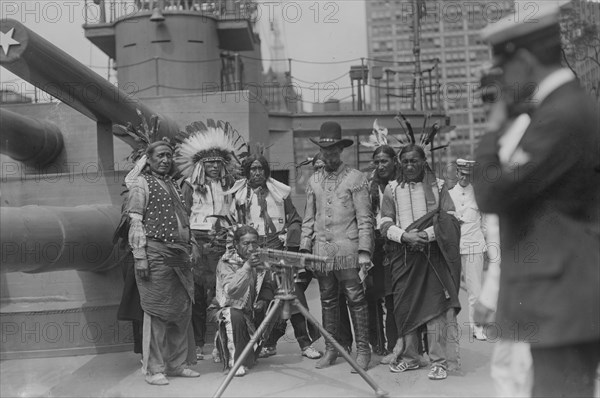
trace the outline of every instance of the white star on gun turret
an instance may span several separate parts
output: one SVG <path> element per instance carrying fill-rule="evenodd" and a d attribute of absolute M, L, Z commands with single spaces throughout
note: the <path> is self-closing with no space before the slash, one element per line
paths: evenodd
<path fill-rule="evenodd" d="M 4 51 L 5 55 L 7 55 L 11 45 L 20 45 L 20 43 L 12 38 L 12 37 L 14 33 L 14 28 L 11 28 L 8 32 L 4 33 L 0 31 L 0 45 Z"/>

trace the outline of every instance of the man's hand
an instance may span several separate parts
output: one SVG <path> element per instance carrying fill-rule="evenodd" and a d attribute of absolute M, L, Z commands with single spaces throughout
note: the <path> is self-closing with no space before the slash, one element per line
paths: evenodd
<path fill-rule="evenodd" d="M 263 300 L 258 300 L 253 306 L 254 311 L 257 312 L 261 313 L 264 312 L 267 306 L 267 302 Z"/>
<path fill-rule="evenodd" d="M 134 262 L 135 271 L 137 276 L 143 280 L 148 280 L 149 278 L 149 267 L 148 260 L 146 259 L 135 259 Z"/>
<path fill-rule="evenodd" d="M 359 252 L 358 257 L 359 265 L 363 266 L 364 264 L 368 269 L 371 263 L 370 255 L 368 253 L 364 252 Z"/>
<path fill-rule="evenodd" d="M 250 257 L 247 262 L 252 268 L 257 268 L 264 267 L 264 263 L 260 260 L 260 257 L 258 253 L 252 253 L 250 256 Z"/>
<path fill-rule="evenodd" d="M 282 234 L 277 236 L 281 243 L 283 243 L 285 246 L 286 241 L 286 234 Z"/>
<path fill-rule="evenodd" d="M 473 319 L 476 324 L 481 325 L 486 325 L 491 323 L 495 321 L 495 311 L 483 305 L 478 299 L 474 305 L 474 310 Z"/>
<path fill-rule="evenodd" d="M 423 231 L 419 232 L 417 229 L 413 229 L 412 231 L 406 232 L 402 235 L 402 239 L 403 243 L 406 243 L 410 247 L 415 250 L 423 250 L 428 241 L 427 233 Z"/>

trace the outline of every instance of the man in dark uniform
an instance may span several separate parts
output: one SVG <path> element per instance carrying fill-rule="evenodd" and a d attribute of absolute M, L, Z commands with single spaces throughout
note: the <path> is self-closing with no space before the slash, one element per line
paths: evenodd
<path fill-rule="evenodd" d="M 560 31 L 557 8 L 538 11 L 535 21 L 516 22 L 514 14 L 486 28 L 482 37 L 492 45 L 496 65 L 503 69 L 501 84 L 504 91 L 514 90 L 517 102 L 530 105 L 528 112 L 518 116 L 512 126 L 501 134 L 489 134 L 483 137 L 477 151 L 474 189 L 480 211 L 499 214 L 502 267 L 497 313 L 498 329 L 502 339 L 530 342 L 534 369 L 533 396 L 591 396 L 594 391 L 594 380 L 600 356 L 600 254 L 598 248 L 600 237 L 599 199 L 600 125 L 598 112 L 569 69 L 561 68 Z"/>

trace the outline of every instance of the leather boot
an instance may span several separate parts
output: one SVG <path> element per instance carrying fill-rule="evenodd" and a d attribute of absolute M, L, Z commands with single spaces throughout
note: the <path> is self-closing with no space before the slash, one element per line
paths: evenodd
<path fill-rule="evenodd" d="M 337 329 L 339 321 L 339 309 L 333 305 L 327 305 L 331 303 L 323 302 L 323 307 L 322 311 L 323 315 L 323 321 L 324 327 L 330 335 L 335 336 L 337 335 Z M 316 363 L 315 367 L 318 369 L 322 369 L 334 364 L 338 356 L 338 352 L 330 341 L 326 340 L 326 351 L 322 358 Z"/>
<path fill-rule="evenodd" d="M 367 370 L 369 369 L 369 365 L 371 358 L 371 354 L 370 352 L 368 353 L 358 353 L 357 356 L 356 361 L 359 367 L 366 371 Z M 350 373 L 359 373 L 353 368 L 352 368 Z"/>
<path fill-rule="evenodd" d="M 326 368 L 334 364 L 338 356 L 338 352 L 334 350 L 330 351 L 331 350 L 327 350 L 323 356 L 317 362 L 315 366 L 316 369 L 321 369 Z"/>
<path fill-rule="evenodd" d="M 355 338 L 357 349 L 357 356 L 356 360 L 359 366 L 365 371 L 368 369 L 371 358 L 371 349 L 369 343 L 369 321 L 367 303 L 363 299 L 363 301 L 350 306 L 350 310 L 355 333 Z M 351 372 L 356 373 L 353 367 Z"/>

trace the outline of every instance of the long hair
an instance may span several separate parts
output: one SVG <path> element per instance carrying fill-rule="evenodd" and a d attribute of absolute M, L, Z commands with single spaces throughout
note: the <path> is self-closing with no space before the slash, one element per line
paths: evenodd
<path fill-rule="evenodd" d="M 372 157 L 374 158 L 377 155 L 383 152 L 385 154 L 389 156 L 390 158 L 395 159 L 396 155 L 395 151 L 391 146 L 387 145 L 383 145 L 378 147 L 374 150 Z"/>
<path fill-rule="evenodd" d="M 243 173 L 246 178 L 250 178 L 250 170 L 251 166 L 254 161 L 259 161 L 262 167 L 265 174 L 265 178 L 268 179 L 270 176 L 271 172 L 270 168 L 269 163 L 266 158 L 262 155 L 252 154 L 243 160 L 242 167 Z"/>
<path fill-rule="evenodd" d="M 373 214 L 377 214 L 379 210 L 380 204 L 380 198 L 379 187 L 381 182 L 382 182 L 375 169 L 373 173 L 373 178 L 370 187 L 370 193 L 372 209 Z M 373 153 L 372 158 L 382 153 L 390 157 L 390 158 L 394 164 L 394 175 L 392 176 L 392 180 L 395 179 L 398 174 L 398 164 L 395 150 L 391 146 L 387 145 L 381 145 L 376 148 Z"/>

